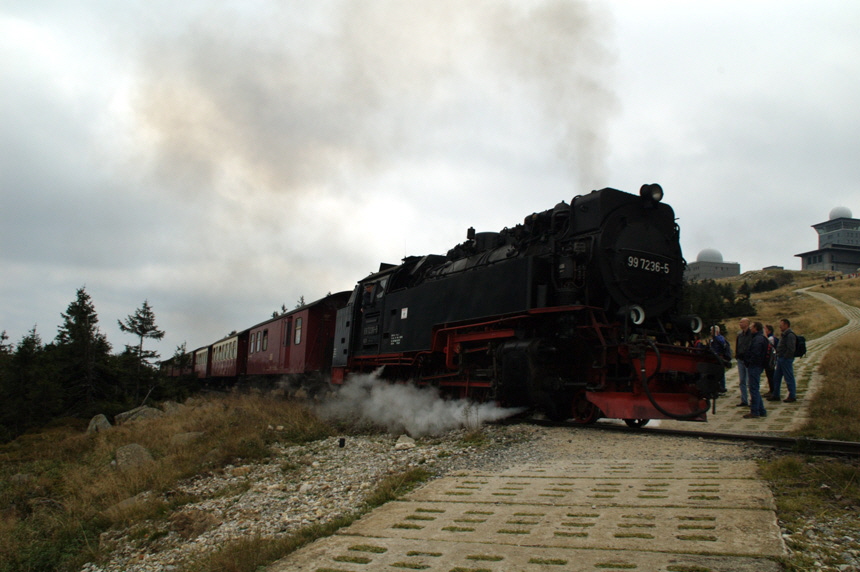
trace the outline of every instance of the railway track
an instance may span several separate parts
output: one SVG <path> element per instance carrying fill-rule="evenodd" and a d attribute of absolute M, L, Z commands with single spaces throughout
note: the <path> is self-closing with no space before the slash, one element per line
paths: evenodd
<path fill-rule="evenodd" d="M 762 434 L 715 432 L 655 427 L 644 427 L 637 429 L 607 423 L 593 425 L 595 429 L 611 431 L 636 431 L 644 433 L 721 441 L 741 442 L 770 447 L 781 450 L 806 454 L 833 455 L 860 458 L 860 442 L 842 441 Z"/>
<path fill-rule="evenodd" d="M 805 454 L 830 455 L 860 458 L 860 442 L 829 440 L 756 433 L 739 433 L 680 429 L 648 426 L 637 428 L 632 428 L 613 421 L 598 422 L 592 425 L 585 425 L 564 421 L 560 422 L 543 419 L 530 418 L 524 419 L 502 421 L 498 423 L 521 423 L 547 427 L 566 427 L 576 430 L 590 430 L 620 432 L 634 432 L 639 435 L 648 434 L 745 443 Z"/>

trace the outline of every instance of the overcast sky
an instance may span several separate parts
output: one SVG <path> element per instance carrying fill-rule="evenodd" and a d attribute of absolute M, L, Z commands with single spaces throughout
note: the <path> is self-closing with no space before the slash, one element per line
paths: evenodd
<path fill-rule="evenodd" d="M 124 1 L 0 0 L 0 326 L 15 343 L 35 325 L 44 342 L 52 340 L 77 289 L 85 285 L 115 352 L 136 342 L 116 325 L 148 300 L 166 337 L 148 346 L 168 358 L 183 341 L 190 350 L 262 321 L 279 308 L 349 288 L 383 262 L 396 263 L 405 256 L 444 252 L 465 239 L 466 228 L 494 232 L 589 190 L 610 187 L 637 193 L 642 183 L 659 182 L 677 215 L 686 260 L 711 247 L 746 271 L 774 264 L 799 270 L 798 254 L 818 247 L 813 224 L 827 220 L 831 208 L 844 205 L 860 217 L 860 3 L 841 0 L 791 1 L 357 0 Z"/>

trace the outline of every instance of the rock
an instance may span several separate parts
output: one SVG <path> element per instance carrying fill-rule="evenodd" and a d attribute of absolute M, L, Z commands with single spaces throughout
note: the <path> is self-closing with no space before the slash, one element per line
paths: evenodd
<path fill-rule="evenodd" d="M 141 406 L 119 414 L 115 415 L 115 421 L 117 425 L 145 419 L 159 418 L 165 415 L 161 410 L 147 406 Z"/>
<path fill-rule="evenodd" d="M 116 465 L 119 470 L 128 470 L 136 468 L 154 461 L 150 452 L 141 445 L 134 443 L 118 448 L 115 453 L 116 459 Z"/>
<path fill-rule="evenodd" d="M 401 435 L 398 439 L 395 445 L 395 450 L 406 450 L 411 449 L 415 447 L 415 440 L 407 435 Z"/>
<path fill-rule="evenodd" d="M 94 416 L 89 423 L 87 430 L 87 433 L 95 433 L 103 431 L 111 428 L 112 426 L 106 416 L 102 414 L 97 414 L 99 415 Z"/>
<path fill-rule="evenodd" d="M 168 401 L 161 404 L 161 408 L 166 415 L 172 415 L 180 413 L 185 410 L 185 406 L 181 404 L 177 403 L 173 401 Z"/>

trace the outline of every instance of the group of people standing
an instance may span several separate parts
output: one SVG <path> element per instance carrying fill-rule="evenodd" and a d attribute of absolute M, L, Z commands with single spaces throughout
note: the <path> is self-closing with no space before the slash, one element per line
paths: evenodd
<path fill-rule="evenodd" d="M 782 380 L 785 379 L 788 394 L 783 403 L 792 403 L 796 401 L 796 383 L 793 366 L 797 337 L 791 329 L 789 320 L 784 318 L 779 321 L 780 337 L 775 337 L 773 327 L 759 322 L 752 322 L 747 318 L 742 318 L 739 322 L 740 330 L 737 335 L 734 354 L 737 361 L 740 390 L 740 402 L 737 407 L 749 407 L 751 411 L 743 416 L 748 419 L 767 417 L 764 401 L 779 402 Z M 726 355 L 726 347 L 729 342 L 720 333 L 719 326 L 712 326 L 710 348 L 720 356 Z M 766 373 L 769 389 L 768 393 L 762 394 L 760 388 L 761 374 Z M 722 379 L 721 392 L 726 393 L 725 377 Z"/>

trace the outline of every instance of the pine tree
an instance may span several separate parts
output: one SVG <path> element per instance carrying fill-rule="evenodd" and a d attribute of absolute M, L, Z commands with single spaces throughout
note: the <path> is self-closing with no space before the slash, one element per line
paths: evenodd
<path fill-rule="evenodd" d="M 111 394 L 112 384 L 109 368 L 111 347 L 105 335 L 99 331 L 97 314 L 89 295 L 82 286 L 77 291 L 75 300 L 68 306 L 67 313 L 61 314 L 64 323 L 59 326 L 54 352 L 60 371 L 61 381 L 66 392 L 67 404 L 72 411 L 79 411 L 93 405 L 98 400 L 104 399 Z"/>
<path fill-rule="evenodd" d="M 126 351 L 136 357 L 137 365 L 135 391 L 135 399 L 139 397 L 142 372 L 144 367 L 150 368 L 151 366 L 148 360 L 158 358 L 159 354 L 154 351 L 144 351 L 143 346 L 145 338 L 160 340 L 164 337 L 165 333 L 156 327 L 154 312 L 145 299 L 142 305 L 133 315 L 129 315 L 125 321 L 118 320 L 118 324 L 121 331 L 138 336 L 139 342 L 136 347 L 126 345 Z"/>
<path fill-rule="evenodd" d="M 60 413 L 63 407 L 62 390 L 54 374 L 52 374 L 42 341 L 34 326 L 8 355 L 0 379 L 0 423 L 6 431 L 0 430 L 1 441 L 17 436 L 29 428 L 41 425 Z"/>

